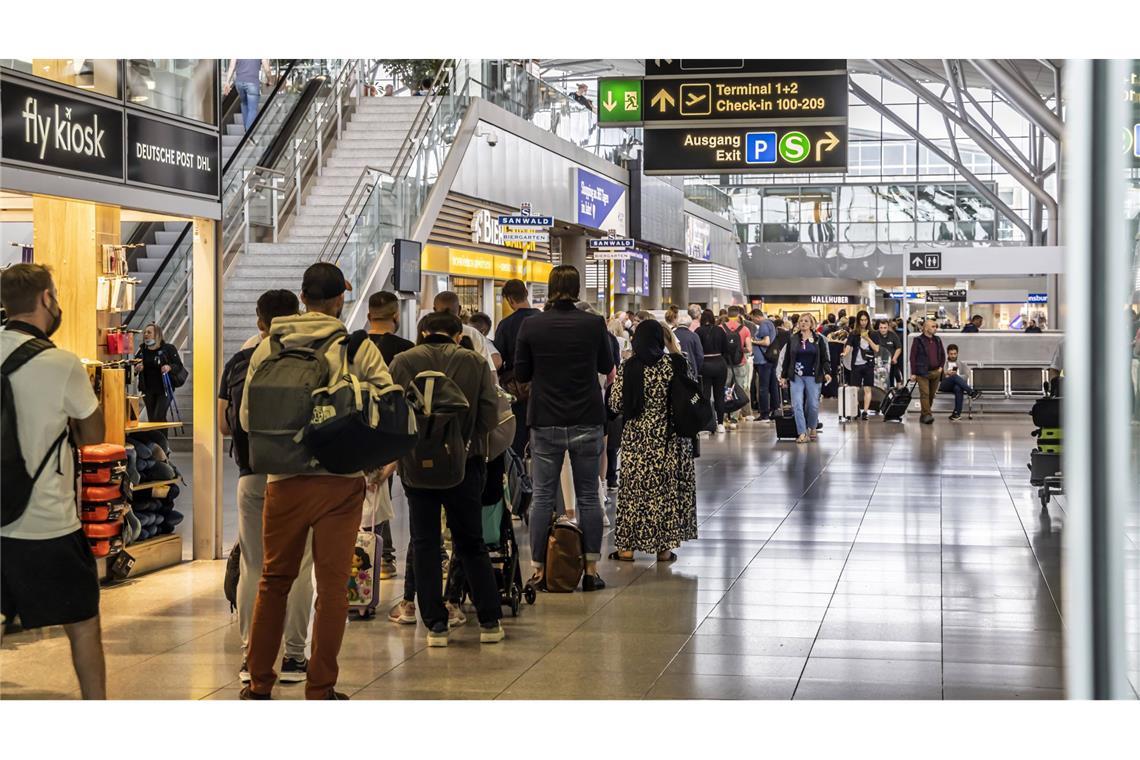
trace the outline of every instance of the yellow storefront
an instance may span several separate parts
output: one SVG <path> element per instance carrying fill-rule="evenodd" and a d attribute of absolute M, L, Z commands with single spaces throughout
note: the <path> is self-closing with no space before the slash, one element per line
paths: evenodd
<path fill-rule="evenodd" d="M 545 302 L 546 286 L 552 266 L 549 262 L 524 259 L 520 256 L 499 255 L 457 247 L 429 244 L 424 247 L 421 258 L 421 268 L 423 275 L 423 308 L 430 308 L 432 299 L 439 292 L 450 290 L 458 294 L 465 313 L 485 312 L 495 324 L 510 313 L 509 307 L 502 304 L 501 287 L 509 279 L 520 279 L 527 283 L 535 303 Z"/>

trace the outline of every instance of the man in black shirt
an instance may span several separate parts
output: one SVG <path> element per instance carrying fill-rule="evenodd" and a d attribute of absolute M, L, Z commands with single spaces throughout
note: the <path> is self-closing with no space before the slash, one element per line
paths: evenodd
<path fill-rule="evenodd" d="M 516 420 L 516 433 L 512 448 L 522 457 L 529 438 L 529 428 L 527 424 L 529 385 L 516 382 L 514 369 L 517 338 L 523 322 L 541 312 L 530 305 L 528 291 L 524 282 L 517 279 L 507 280 L 502 289 L 503 304 L 511 309 L 511 313 L 500 321 L 493 342 L 501 356 L 502 362 L 499 372 L 500 385 L 515 396 L 516 402 L 512 407 Z"/>
<path fill-rule="evenodd" d="M 979 333 L 982 325 L 984 321 L 982 316 L 978 315 L 974 315 L 969 323 L 962 328 L 961 333 Z"/>
<path fill-rule="evenodd" d="M 597 486 L 606 417 L 598 375 L 611 376 L 616 371 L 604 318 L 577 309 L 582 278 L 575 266 L 563 265 L 553 268 L 549 278 L 550 310 L 526 319 L 519 330 L 513 364 L 517 381 L 532 383 L 527 421 L 532 430 L 532 444 L 534 497 L 530 517 L 530 536 L 535 573 L 531 584 L 544 589 L 546 537 L 553 519 L 555 499 L 565 454 L 569 453 L 573 477 L 578 520 L 583 532 L 586 570 L 582 583 L 582 591 L 595 591 L 606 587 L 596 570 L 602 547 L 602 510 Z"/>
<path fill-rule="evenodd" d="M 878 320 L 876 327 L 878 332 L 879 354 L 882 359 L 889 366 L 889 384 L 893 386 L 901 383 L 902 377 L 902 367 L 900 360 L 902 353 L 902 340 L 893 329 L 889 320 Z"/>
<path fill-rule="evenodd" d="M 399 336 L 399 299 L 393 292 L 380 291 L 370 295 L 368 312 L 369 326 L 369 338 L 379 348 L 386 364 L 390 366 L 395 356 L 415 346 L 413 342 Z M 377 526 L 383 543 L 381 563 L 379 574 L 381 581 L 393 578 L 397 573 L 393 538 L 391 532 L 390 521 L 385 520 Z M 386 486 L 391 492 L 391 475 L 394 470 L 394 463 L 380 472 L 382 476 L 387 473 L 382 479 L 388 481 Z M 409 570 L 405 585 L 414 589 L 414 580 Z M 410 555 L 406 566 L 411 567 Z"/>
<path fill-rule="evenodd" d="M 569 96 L 570 98 L 591 111 L 593 111 L 594 107 L 592 101 L 587 97 L 588 87 L 585 83 L 581 83 L 577 85 L 577 90 Z"/>

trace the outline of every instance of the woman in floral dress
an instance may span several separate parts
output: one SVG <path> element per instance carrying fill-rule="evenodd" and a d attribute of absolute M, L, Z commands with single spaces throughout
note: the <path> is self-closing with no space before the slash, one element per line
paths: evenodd
<path fill-rule="evenodd" d="M 633 355 L 619 368 L 609 401 L 612 411 L 624 415 L 625 425 L 622 437 L 622 466 L 619 479 L 615 529 L 616 550 L 610 558 L 631 562 L 635 551 L 652 553 L 662 562 L 675 560 L 674 548 L 697 537 L 695 480 L 692 439 L 678 437 L 673 431 L 671 421 L 670 382 L 675 373 L 687 373 L 687 362 L 671 340 L 668 353 L 664 327 L 654 319 L 638 324 L 633 339 Z"/>

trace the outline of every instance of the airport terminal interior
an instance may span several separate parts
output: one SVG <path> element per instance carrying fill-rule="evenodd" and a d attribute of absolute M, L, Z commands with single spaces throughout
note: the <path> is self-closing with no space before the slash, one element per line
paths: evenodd
<path fill-rule="evenodd" d="M 49 265 L 55 301 L 43 300 L 54 344 L 82 359 L 100 407 L 101 445 L 77 447 L 82 478 L 67 511 L 82 555 L 94 561 L 109 700 L 190 700 L 305 699 L 323 672 L 311 645 L 341 623 L 293 586 L 284 644 L 300 615 L 303 651 L 266 654 L 282 681 L 267 685 L 243 645 L 244 619 L 266 639 L 272 561 L 250 593 L 227 591 L 240 559 L 273 531 L 270 502 L 312 476 L 274 481 L 248 518 L 230 429 L 260 422 L 230 413 L 231 358 L 258 344 L 263 293 L 286 290 L 311 306 L 341 298 L 343 326 L 431 344 L 432 313 L 450 310 L 498 391 L 487 389 L 513 430 L 486 467 L 478 545 L 495 563 L 502 636 L 482 622 L 455 529 L 442 531 L 449 621 L 409 603 L 412 518 L 424 496 L 409 442 L 390 485 L 370 483 L 365 502 L 391 511 L 384 532 L 361 522 L 351 562 L 335 692 L 354 700 L 1138 700 L 1140 677 L 1140 60 L 1061 58 L 561 59 L 1 59 L 0 253 L 5 277 Z M 29 578 L 14 556 L 42 543 L 10 519 L 6 487 L 0 700 L 70 700 L 90 696 L 71 665 L 72 629 L 28 619 L 68 576 Z M 530 326 L 581 317 L 610 363 L 586 371 L 591 410 L 610 403 L 616 366 L 627 393 L 599 420 L 533 421 L 560 405 L 586 332 L 526 332 Z M 590 429 L 598 440 L 540 465 L 546 432 Z M 694 389 L 691 400 L 649 366 L 650 339 Z M 540 496 L 548 494 L 565 518 L 533 533 Z M 700 431 L 684 437 L 673 424 L 682 411 L 703 416 Z M 666 433 L 636 418 L 670 406 Z M 314 533 L 318 588 L 331 550 Z M 604 510 L 600 552 L 591 547 L 595 503 Z M 577 572 L 571 589 L 554 588 L 566 561 Z M 248 404 L 259 368 L 253 361 L 244 392 Z M 253 464 L 241 481 L 274 473 Z M 339 272 L 332 290 L 315 272 Z M 567 267 L 578 284 L 567 301 Z"/>

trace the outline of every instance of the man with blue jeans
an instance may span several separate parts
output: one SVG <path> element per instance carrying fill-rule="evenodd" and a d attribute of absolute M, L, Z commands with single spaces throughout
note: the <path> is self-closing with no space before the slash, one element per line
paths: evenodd
<path fill-rule="evenodd" d="M 532 384 L 526 424 L 531 428 L 533 499 L 530 515 L 530 533 L 532 557 L 535 569 L 531 584 L 540 590 L 545 589 L 545 558 L 547 534 L 554 518 L 555 501 L 565 454 L 569 454 L 575 491 L 577 519 L 583 533 L 586 568 L 581 590 L 594 591 L 606 587 L 596 570 L 602 547 L 602 508 L 599 496 L 598 481 L 606 417 L 598 375 L 613 377 L 615 366 L 604 318 L 575 308 L 581 288 L 581 277 L 575 266 L 563 265 L 553 268 L 547 284 L 551 309 L 526 320 L 519 329 L 514 358 L 515 379 Z"/>
<path fill-rule="evenodd" d="M 270 72 L 268 59 L 231 59 L 229 68 L 226 75 L 223 95 L 228 95 L 232 86 L 237 88 L 244 128 L 247 132 L 257 116 L 261 91 L 259 72 L 263 71 L 268 82 Z"/>
<path fill-rule="evenodd" d="M 753 310 L 752 315 L 756 328 L 755 338 L 753 342 L 753 362 L 755 374 L 753 385 L 757 402 L 754 420 L 770 421 L 773 415 L 772 390 L 774 364 L 766 359 L 766 350 L 776 338 L 776 327 L 760 310 Z"/>
<path fill-rule="evenodd" d="M 957 344 L 949 344 L 946 349 L 946 361 L 944 374 L 939 388 L 939 392 L 953 392 L 955 400 L 954 410 L 948 419 L 952 422 L 960 420 L 965 396 L 969 396 L 974 400 L 982 394 L 970 386 L 966 379 L 970 373 L 969 366 L 958 358 L 959 350 Z"/>

